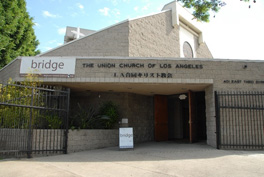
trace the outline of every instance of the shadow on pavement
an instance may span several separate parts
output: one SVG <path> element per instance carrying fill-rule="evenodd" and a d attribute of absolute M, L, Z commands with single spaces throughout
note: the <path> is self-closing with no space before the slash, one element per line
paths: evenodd
<path fill-rule="evenodd" d="M 151 161 L 176 160 L 203 159 L 210 159 L 219 157 L 230 156 L 234 156 L 238 155 L 247 156 L 258 154 L 264 157 L 264 151 L 245 151 L 223 150 L 218 150 L 210 146 L 206 145 L 206 143 L 198 143 L 190 144 L 182 143 L 171 141 L 165 142 L 149 142 L 145 143 L 137 144 L 134 149 L 124 150 L 119 150 L 119 147 L 113 147 L 86 151 L 71 153 L 63 155 L 50 156 L 44 157 L 36 157 L 32 159 L 20 159 L 25 161 L 52 162 L 97 162 L 130 161 Z"/>

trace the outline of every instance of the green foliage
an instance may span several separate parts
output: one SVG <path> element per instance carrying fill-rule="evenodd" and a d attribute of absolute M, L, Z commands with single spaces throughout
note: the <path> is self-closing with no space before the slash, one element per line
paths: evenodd
<path fill-rule="evenodd" d="M 62 124 L 62 120 L 61 117 L 60 117 L 57 115 L 52 115 L 50 116 L 45 116 L 45 119 L 48 121 L 49 125 L 48 123 L 49 128 L 54 129 L 58 129 L 60 128 Z"/>
<path fill-rule="evenodd" d="M 83 129 L 97 129 L 102 128 L 101 122 L 98 116 L 96 116 L 96 112 L 94 108 L 92 107 L 87 108 L 85 109 L 82 107 L 81 107 L 79 103 L 77 105 L 78 107 L 76 111 L 74 112 L 74 116 L 70 117 L 70 126 L 73 130 L 74 128 Z"/>
<path fill-rule="evenodd" d="M 33 27 L 34 23 L 32 18 L 31 18 L 26 10 L 26 5 L 25 0 L 1 0 L 0 3 L 0 68 L 1 68 L 17 57 L 20 56 L 33 56 L 40 53 L 40 50 L 36 51 L 36 49 L 39 44 L 39 42 L 36 38 Z"/>
<path fill-rule="evenodd" d="M 182 2 L 184 7 L 188 8 L 193 10 L 193 14 L 195 18 L 200 21 L 209 22 L 210 14 L 210 12 L 214 12 L 217 13 L 221 8 L 222 7 L 227 4 L 222 0 L 178 0 L 176 1 Z M 240 0 L 246 2 L 250 2 L 250 0 Z M 254 0 L 253 0 L 253 2 L 257 2 Z"/>
<path fill-rule="evenodd" d="M 55 129 L 60 127 L 62 123 L 62 119 L 54 112 L 43 111 L 38 109 L 23 108 L 31 105 L 38 106 L 44 106 L 43 97 L 42 93 L 38 92 L 35 87 L 39 86 L 41 82 L 35 75 L 29 74 L 26 78 L 21 84 L 28 87 L 19 87 L 10 79 L 7 85 L 0 85 L 0 101 L 6 104 L 17 105 L 17 106 L 0 105 L 0 127 L 7 128 L 18 128 L 25 129 L 29 128 L 30 114 L 32 117 L 32 127 L 37 128 L 44 128 L 51 129 L 49 128 Z"/>
<path fill-rule="evenodd" d="M 18 103 L 22 105 L 30 105 L 31 103 L 31 98 L 32 90 L 28 88 L 22 87 L 17 87 L 13 84 L 16 84 L 11 80 L 13 79 L 9 79 L 9 81 L 7 85 L 0 85 L 0 102 L 2 102 L 10 104 L 16 104 Z M 0 109 L 0 113 L 2 122 L 2 126 L 4 126 L 10 128 L 14 128 L 19 127 L 24 128 L 28 128 L 28 117 L 30 117 L 30 113 L 29 109 L 25 112 L 22 107 L 14 107 L 1 105 Z M 33 113 L 33 117 L 36 114 L 38 113 Z"/>
<path fill-rule="evenodd" d="M 78 108 L 73 112 L 74 115 L 70 117 L 70 123 L 69 127 L 72 129 L 109 129 L 114 128 L 119 118 L 117 107 L 114 103 L 110 102 L 105 102 L 99 109 L 99 111 L 96 111 L 93 107 L 83 108 L 79 103 L 77 104 Z"/>
<path fill-rule="evenodd" d="M 108 102 L 104 103 L 100 109 L 100 114 L 104 120 L 104 125 L 106 129 L 110 129 L 114 127 L 117 122 L 119 118 L 119 115 L 117 107 L 113 102 Z"/>

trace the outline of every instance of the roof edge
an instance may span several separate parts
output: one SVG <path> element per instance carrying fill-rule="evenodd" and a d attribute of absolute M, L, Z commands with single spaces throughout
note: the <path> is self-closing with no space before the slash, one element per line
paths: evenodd
<path fill-rule="evenodd" d="M 86 56 L 88 57 L 82 56 L 71 56 L 74 57 L 77 59 L 96 59 L 102 60 L 106 59 L 121 60 L 125 60 L 123 59 L 130 60 L 164 60 L 162 61 L 166 60 L 183 61 L 181 60 L 188 61 L 207 61 L 212 62 L 210 61 L 227 62 L 259 62 L 264 63 L 264 60 L 258 59 L 226 59 L 216 58 L 218 59 L 210 58 L 191 58 L 187 60 L 185 59 L 187 58 L 183 58 L 167 57 L 130 57 L 112 56 Z"/>
<path fill-rule="evenodd" d="M 126 20 L 124 20 L 118 23 L 111 25 L 100 30 L 96 31 L 93 33 L 84 37 L 74 40 L 62 45 L 49 50 L 38 55 L 36 56 L 40 57 L 48 53 L 58 49 L 65 46 L 80 40 L 84 39 L 93 35 L 101 32 L 108 29 L 119 25 L 125 23 L 129 21 L 127 18 Z"/>
<path fill-rule="evenodd" d="M 166 9 L 164 10 L 163 10 L 159 12 L 151 13 L 147 15 L 142 16 L 133 18 L 129 18 L 128 21 L 139 20 L 137 19 L 145 18 L 151 16 L 156 15 L 169 11 L 171 11 L 171 9 Z"/>
<path fill-rule="evenodd" d="M 9 68 L 9 64 L 10 65 L 16 61 L 22 58 L 20 57 L 22 56 L 20 56 L 16 58 L 10 62 L 2 68 L 1 67 L 0 72 L 7 68 L 8 66 Z M 35 56 L 30 56 L 33 57 Z"/>

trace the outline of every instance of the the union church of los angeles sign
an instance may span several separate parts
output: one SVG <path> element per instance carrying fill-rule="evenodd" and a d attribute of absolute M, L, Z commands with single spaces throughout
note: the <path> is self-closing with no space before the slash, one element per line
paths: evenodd
<path fill-rule="evenodd" d="M 254 145 L 264 147 L 264 115 L 263 108 L 264 72 L 264 62 L 260 60 L 240 60 L 214 59 L 203 37 L 203 33 L 199 23 L 193 20 L 193 16 L 174 1 L 164 6 L 160 13 L 124 21 L 98 31 L 78 29 L 77 33 L 81 33 L 85 36 L 77 39 L 74 33 L 70 33 L 77 28 L 68 27 L 65 38 L 65 44 L 35 57 L 20 57 L 0 70 L 0 81 L 5 82 L 10 78 L 16 81 L 23 81 L 27 73 L 32 72 L 40 75 L 45 84 L 62 86 L 71 89 L 71 106 L 75 106 L 77 102 L 84 105 L 93 104 L 98 104 L 109 99 L 120 106 L 120 116 L 128 119 L 128 125 L 134 129 L 134 139 L 136 143 L 149 141 L 186 140 L 191 142 L 204 141 L 215 148 L 218 144 Z M 248 100 L 241 97 L 247 93 L 259 93 Z M 241 98 L 234 98 L 235 93 L 239 93 Z M 234 137 L 241 140 L 235 142 Z M 248 106 L 244 102 L 250 102 Z M 255 112 L 251 112 L 251 106 Z"/>

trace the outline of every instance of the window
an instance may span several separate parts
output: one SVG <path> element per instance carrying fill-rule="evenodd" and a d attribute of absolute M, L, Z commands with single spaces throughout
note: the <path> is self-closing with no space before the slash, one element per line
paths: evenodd
<path fill-rule="evenodd" d="M 191 46 L 186 40 L 183 45 L 183 53 L 185 58 L 193 58 L 193 51 Z"/>

